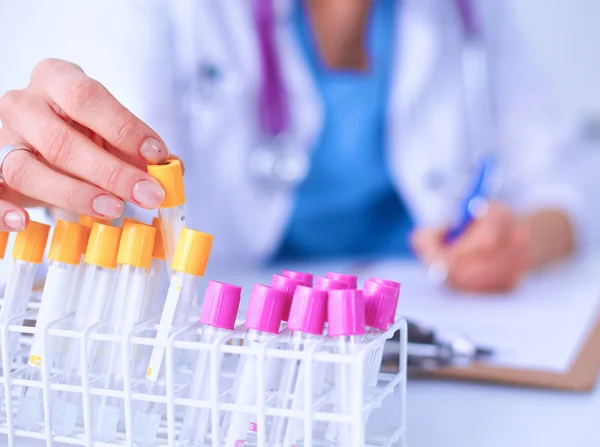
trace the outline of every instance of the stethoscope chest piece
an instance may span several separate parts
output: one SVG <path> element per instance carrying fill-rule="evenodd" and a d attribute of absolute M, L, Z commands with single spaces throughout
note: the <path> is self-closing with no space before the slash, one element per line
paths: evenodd
<path fill-rule="evenodd" d="M 304 148 L 300 147 L 294 139 L 285 134 L 280 134 L 273 137 L 264 138 L 254 149 L 251 153 L 249 159 L 249 168 L 250 172 L 255 179 L 266 186 L 273 188 L 284 188 L 288 189 L 297 186 L 305 180 L 308 174 L 310 165 L 310 159 Z"/>

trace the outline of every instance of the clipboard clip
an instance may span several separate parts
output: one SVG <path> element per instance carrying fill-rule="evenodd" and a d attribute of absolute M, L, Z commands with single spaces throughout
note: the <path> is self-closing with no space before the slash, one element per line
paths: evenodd
<path fill-rule="evenodd" d="M 467 367 L 474 361 L 484 359 L 494 355 L 491 348 L 477 345 L 472 339 L 464 335 L 447 336 L 445 337 L 434 330 L 420 325 L 408 319 L 408 349 L 407 358 L 409 372 L 430 371 L 450 367 Z M 386 344 L 384 351 L 383 362 L 388 364 L 398 360 L 398 345 L 400 335 L 398 331 Z"/>

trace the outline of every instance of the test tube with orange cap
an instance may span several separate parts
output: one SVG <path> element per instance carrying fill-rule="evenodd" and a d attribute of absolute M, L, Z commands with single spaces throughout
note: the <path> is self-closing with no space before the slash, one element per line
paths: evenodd
<path fill-rule="evenodd" d="M 146 289 L 155 236 L 155 229 L 147 225 L 133 223 L 125 225 L 122 231 L 117 258 L 118 270 L 116 286 L 112 306 L 113 311 L 110 320 L 109 333 L 124 336 L 140 322 L 147 297 Z M 123 399 L 101 395 L 97 404 L 92 425 L 92 436 L 96 441 L 110 442 L 115 441 L 117 433 Z M 111 344 L 102 354 L 98 353 L 101 358 L 99 364 L 100 382 L 102 387 L 106 389 L 122 389 L 123 385 L 123 345 L 119 342 Z"/>
<path fill-rule="evenodd" d="M 117 255 L 121 236 L 121 228 L 95 222 L 91 230 L 84 259 L 85 273 L 73 324 L 73 330 L 82 331 L 88 327 L 106 318 L 109 312 L 116 278 Z M 59 391 L 55 399 L 52 414 L 52 430 L 56 435 L 69 436 L 75 431 L 77 420 L 81 405 L 81 394 L 67 391 Z M 63 372 L 63 384 L 81 386 L 80 355 L 80 341 L 76 339 L 69 339 L 65 347 L 58 350 L 53 363 L 55 368 Z M 94 352 L 97 341 L 88 340 L 88 365 L 91 361 L 91 357 Z"/>
<path fill-rule="evenodd" d="M 41 367 L 43 362 L 52 361 L 56 344 L 56 339 L 52 337 L 46 339 L 44 331 L 49 324 L 63 317 L 69 313 L 69 305 L 81 257 L 81 246 L 85 236 L 85 228 L 80 224 L 62 220 L 58 220 L 55 227 L 48 256 L 50 263 L 41 299 L 41 303 L 36 322 L 37 332 L 34 334 L 29 354 L 29 361 L 23 377 L 28 380 L 41 381 Z M 18 427 L 27 430 L 36 430 L 43 420 L 42 395 L 42 389 L 35 387 L 24 387 L 20 402 L 17 423 Z"/>
<path fill-rule="evenodd" d="M 159 209 L 159 215 L 166 258 L 169 269 L 169 276 L 171 276 L 170 266 L 173 261 L 176 246 L 182 231 L 186 226 L 186 219 L 184 205 L 186 200 L 185 198 L 182 166 L 180 161 L 176 159 L 170 159 L 167 163 L 160 165 L 148 165 L 148 172 L 157 179 L 165 192 L 165 197 Z"/>
<path fill-rule="evenodd" d="M 166 342 L 172 331 L 187 325 L 190 317 L 193 304 L 196 298 L 199 279 L 204 275 L 212 247 L 213 236 L 208 234 L 188 229 L 183 229 L 176 248 L 172 265 L 173 275 L 170 282 L 165 303 L 158 328 L 156 339 L 148 365 L 146 376 L 147 381 L 146 390 L 150 392 L 155 391 L 164 378 L 165 372 L 164 363 Z M 153 445 L 160 423 L 164 409 L 164 404 L 145 402 L 135 418 L 133 438 L 136 445 L 147 446 Z"/>
<path fill-rule="evenodd" d="M 25 229 L 17 233 L 12 254 L 14 261 L 4 295 L 4 302 L 0 312 L 0 324 L 5 324 L 9 319 L 25 312 L 31 295 L 36 272 L 38 265 L 42 263 L 47 242 L 50 226 L 38 222 L 30 221 Z M 2 340 L 3 355 L 11 361 L 18 343 L 19 333 L 12 332 L 7 340 Z"/>

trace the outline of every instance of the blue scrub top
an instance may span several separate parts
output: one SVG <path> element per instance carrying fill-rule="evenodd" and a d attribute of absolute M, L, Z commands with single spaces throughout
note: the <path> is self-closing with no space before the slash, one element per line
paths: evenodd
<path fill-rule="evenodd" d="M 298 190 L 294 208 L 285 237 L 276 259 L 311 259 L 327 257 L 407 255 L 411 253 L 408 243 L 412 222 L 391 181 L 386 161 L 386 122 L 393 44 L 395 9 L 399 0 L 377 0 L 373 2 L 368 34 L 369 68 L 365 71 L 332 71 L 321 62 L 314 42 L 308 18 L 301 1 L 296 1 L 294 19 L 297 36 L 324 104 L 325 122 L 313 153 L 311 168 L 308 177 Z"/>

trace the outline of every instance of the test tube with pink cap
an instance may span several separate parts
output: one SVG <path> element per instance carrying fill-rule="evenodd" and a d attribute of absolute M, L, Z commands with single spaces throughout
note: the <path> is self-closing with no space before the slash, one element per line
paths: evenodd
<path fill-rule="evenodd" d="M 250 348 L 257 348 L 271 337 L 279 332 L 285 306 L 286 298 L 285 292 L 265 285 L 255 285 L 252 290 L 249 302 L 244 325 L 247 329 L 244 345 Z M 236 406 L 256 405 L 257 385 L 257 357 L 254 352 L 242 356 L 239 363 L 233 388 L 234 392 L 234 402 Z M 224 447 L 244 447 L 249 430 L 256 431 L 257 426 L 249 426 L 254 416 L 250 413 L 242 411 L 235 411 L 226 415 L 224 425 Z"/>
<path fill-rule="evenodd" d="M 398 301 L 399 288 L 369 280 L 364 283 L 363 290 L 363 294 L 365 302 L 365 320 L 368 331 L 364 341 L 368 342 L 377 337 L 388 329 L 390 321 L 393 323 Z M 383 356 L 383 344 L 374 351 L 374 354 L 368 358 L 366 385 L 369 386 L 376 386 Z"/>
<path fill-rule="evenodd" d="M 371 276 L 369 279 L 369 281 L 376 283 L 385 285 L 397 289 L 398 293 L 395 299 L 394 310 L 391 316 L 390 320 L 390 324 L 393 324 L 395 321 L 396 312 L 398 304 L 401 287 L 401 283 L 394 281 Z"/>
<path fill-rule="evenodd" d="M 333 352 L 345 355 L 356 354 L 360 348 L 362 338 L 365 334 L 365 304 L 362 291 L 354 289 L 346 290 L 333 290 L 329 292 L 328 303 L 328 334 L 333 340 Z M 335 365 L 334 410 L 340 414 L 349 414 L 356 404 L 355 400 L 363 390 L 352 389 L 352 376 L 356 372 L 351 364 L 340 363 Z M 326 441 L 328 446 L 345 447 L 352 445 L 352 427 L 347 424 L 331 422 L 328 426 L 326 434 Z"/>
<path fill-rule="evenodd" d="M 327 301 L 327 292 L 304 286 L 297 286 L 292 303 L 288 324 L 289 336 L 288 349 L 296 351 L 303 351 L 309 348 L 319 341 L 322 337 L 326 315 Z M 300 410 L 303 406 L 304 396 L 305 370 L 302 366 L 302 361 L 298 359 L 286 360 L 281 371 L 281 379 L 278 389 L 276 403 L 277 408 Z M 293 446 L 303 437 L 303 423 L 300 419 L 279 416 L 274 419 L 269 437 L 270 445 Z M 323 381 L 323 374 L 319 370 L 323 371 L 323 363 L 313 364 L 313 383 Z"/>
<path fill-rule="evenodd" d="M 313 275 L 309 273 L 301 272 L 296 271 L 284 270 L 281 275 L 298 281 L 303 285 L 307 287 L 313 287 Z"/>
<path fill-rule="evenodd" d="M 201 342 L 209 344 L 214 343 L 234 329 L 241 296 L 241 288 L 237 286 L 214 281 L 209 281 L 204 297 L 201 310 L 200 321 L 203 325 L 201 337 Z M 179 446 L 205 446 L 206 439 L 211 412 L 209 408 L 186 407 L 179 439 Z M 210 383 L 210 367 L 211 355 L 209 350 L 200 350 L 189 391 L 189 398 L 206 401 L 210 399 L 211 389 L 206 385 Z M 217 361 L 220 364 L 222 354 Z"/>
<path fill-rule="evenodd" d="M 358 276 L 334 272 L 327 272 L 325 277 L 335 280 L 345 282 L 349 284 L 349 289 L 357 289 L 358 280 Z"/>

